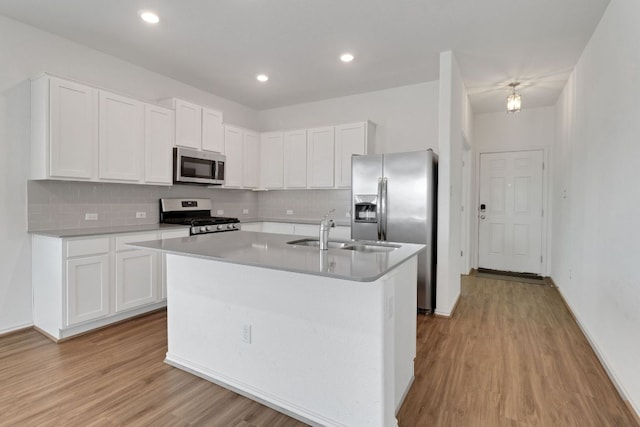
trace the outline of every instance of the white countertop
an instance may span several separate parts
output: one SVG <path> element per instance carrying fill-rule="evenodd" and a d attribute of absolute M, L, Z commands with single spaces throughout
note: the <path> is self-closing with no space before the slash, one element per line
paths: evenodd
<path fill-rule="evenodd" d="M 188 229 L 189 225 L 163 224 L 156 223 L 154 224 L 119 226 L 96 227 L 86 228 L 65 229 L 47 230 L 34 230 L 28 232 L 32 234 L 60 238 L 85 237 L 112 234 L 158 231 L 164 231 L 174 229 Z"/>
<path fill-rule="evenodd" d="M 245 265 L 323 276 L 348 280 L 366 282 L 375 281 L 391 270 L 425 249 L 425 245 L 404 243 L 397 243 L 400 247 L 384 252 L 364 252 L 335 248 L 323 251 L 316 247 L 309 247 L 287 244 L 287 242 L 300 240 L 302 236 L 242 231 L 215 233 L 188 237 L 133 243 L 129 245 L 140 248 L 163 251 L 172 254 L 183 255 Z"/>

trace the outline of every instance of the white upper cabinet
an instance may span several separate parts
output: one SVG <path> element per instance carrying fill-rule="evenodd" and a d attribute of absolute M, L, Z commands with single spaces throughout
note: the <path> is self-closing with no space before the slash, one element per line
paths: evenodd
<path fill-rule="evenodd" d="M 163 105 L 170 105 L 175 111 L 175 145 L 199 150 L 203 150 L 224 153 L 224 140 L 223 113 L 220 111 L 200 106 L 177 98 L 173 98 L 168 100 L 162 101 Z"/>
<path fill-rule="evenodd" d="M 250 130 L 243 130 L 243 182 L 242 184 L 244 188 L 259 188 L 260 168 L 260 137 L 258 133 Z"/>
<path fill-rule="evenodd" d="M 334 187 L 334 127 L 328 127 L 316 128 L 307 130 L 308 151 L 307 156 L 307 183 L 310 188 L 330 188 Z"/>
<path fill-rule="evenodd" d="M 360 122 L 335 126 L 335 188 L 351 188 L 351 159 L 353 154 L 362 155 L 367 154 L 368 148 L 374 137 L 375 128 L 371 122 Z"/>
<path fill-rule="evenodd" d="M 284 183 L 283 176 L 284 169 L 283 164 L 283 132 L 270 132 L 261 134 L 260 149 L 260 159 L 261 187 L 268 189 L 276 189 L 283 188 Z"/>
<path fill-rule="evenodd" d="M 284 184 L 285 188 L 307 188 L 307 131 L 303 129 L 299 130 L 288 131 L 283 133 L 283 141 L 284 151 L 283 155 L 284 167 Z"/>
<path fill-rule="evenodd" d="M 94 88 L 45 75 L 32 81 L 31 94 L 32 146 L 31 153 L 31 178 L 36 179 L 56 179 L 93 180 L 97 179 L 98 123 L 98 91 Z"/>
<path fill-rule="evenodd" d="M 145 104 L 145 179 L 146 183 L 172 185 L 172 148 L 174 144 L 174 128 L 175 122 L 174 115 L 174 111 L 158 106 Z"/>
<path fill-rule="evenodd" d="M 202 150 L 224 153 L 224 139 L 223 116 L 221 111 L 206 108 L 202 108 L 202 141 L 201 146 Z"/>
<path fill-rule="evenodd" d="M 173 105 L 175 112 L 175 118 L 176 122 L 175 127 L 175 145 L 185 147 L 201 150 L 202 132 L 202 107 L 179 99 L 173 99 Z"/>
<path fill-rule="evenodd" d="M 224 133 L 226 162 L 225 167 L 225 187 L 239 188 L 242 187 L 243 179 L 243 129 L 229 125 L 224 125 Z"/>
<path fill-rule="evenodd" d="M 136 182 L 142 181 L 144 176 L 144 106 L 142 102 L 104 91 L 99 92 L 99 114 L 100 118 L 99 139 L 99 175 L 100 179 Z"/>

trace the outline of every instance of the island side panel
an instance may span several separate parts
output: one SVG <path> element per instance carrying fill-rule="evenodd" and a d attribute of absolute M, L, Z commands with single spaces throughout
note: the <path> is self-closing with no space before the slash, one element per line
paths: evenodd
<path fill-rule="evenodd" d="M 394 306 L 395 314 L 394 337 L 395 392 L 394 400 L 396 414 L 398 412 L 414 380 L 414 363 L 416 355 L 416 333 L 417 297 L 417 276 L 418 260 L 415 256 L 405 262 L 405 264 L 394 270 Z"/>
<path fill-rule="evenodd" d="M 417 268 L 409 261 L 375 282 L 358 282 L 234 264 L 205 259 L 167 254 L 169 348 L 166 359 L 172 365 L 182 367 L 241 391 L 315 424 L 330 425 L 395 426 L 396 374 L 393 337 L 397 327 L 394 311 L 398 310 L 395 295 L 399 280 L 406 280 L 406 270 Z M 406 347 L 400 357 L 405 365 L 408 359 Z M 413 338 L 415 342 L 415 304 L 413 310 Z"/>

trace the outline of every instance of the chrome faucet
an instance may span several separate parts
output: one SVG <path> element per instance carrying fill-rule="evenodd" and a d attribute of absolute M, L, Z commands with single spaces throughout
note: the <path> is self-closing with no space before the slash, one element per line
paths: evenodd
<path fill-rule="evenodd" d="M 323 218 L 320 222 L 319 235 L 319 246 L 320 250 L 328 250 L 328 244 L 329 232 L 331 227 L 335 227 L 335 222 L 327 217 L 336 210 L 332 209 L 326 213 Z"/>

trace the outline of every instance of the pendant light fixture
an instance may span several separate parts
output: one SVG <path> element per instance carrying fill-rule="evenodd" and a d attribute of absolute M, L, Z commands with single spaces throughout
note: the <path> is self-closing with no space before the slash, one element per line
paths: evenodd
<path fill-rule="evenodd" d="M 516 87 L 520 85 L 519 81 L 508 84 L 512 88 L 512 92 L 507 98 L 507 113 L 515 113 L 521 111 L 521 96 L 516 91 Z"/>

